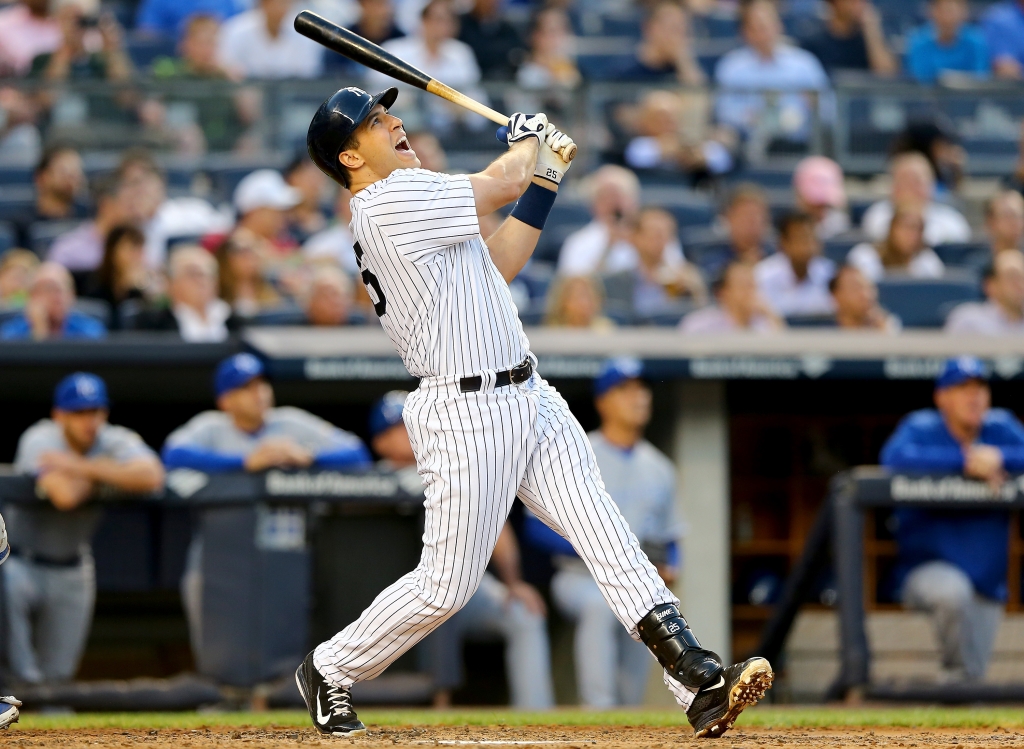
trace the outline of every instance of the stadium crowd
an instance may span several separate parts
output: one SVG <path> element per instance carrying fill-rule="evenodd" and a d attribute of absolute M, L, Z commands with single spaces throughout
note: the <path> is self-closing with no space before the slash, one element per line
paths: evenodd
<path fill-rule="evenodd" d="M 626 99 L 609 101 L 599 137 L 584 128 L 577 139 L 594 147 L 555 210 L 535 258 L 512 287 L 526 323 L 602 329 L 625 324 L 677 325 L 685 333 L 817 325 L 890 331 L 921 325 L 990 334 L 1018 331 L 1024 326 L 1024 277 L 1019 274 L 1024 208 L 1011 158 L 1003 182 L 971 179 L 963 137 L 952 119 L 934 112 L 909 121 L 889 138 L 889 172 L 869 182 L 815 151 L 829 144 L 812 134 L 835 127 L 834 87 L 852 70 L 872 80 L 953 86 L 965 79 L 1021 79 L 1024 68 L 1024 3 L 1006 0 L 978 8 L 960 0 L 929 0 L 924 18 L 904 4 L 866 0 L 606 3 L 525 4 L 514 0 L 322 0 L 309 4 L 467 94 L 486 100 L 498 81 L 506 104 L 570 116 L 572 91 L 599 82 L 636 84 Z M 0 249 L 0 338 L 95 337 L 117 330 L 172 330 L 188 341 L 216 341 L 247 325 L 363 325 L 373 321 L 372 302 L 354 272 L 346 191 L 330 183 L 291 142 L 267 140 L 262 84 L 269 80 L 323 79 L 323 96 L 345 81 L 381 88 L 389 83 L 295 33 L 290 22 L 300 7 L 285 0 L 143 0 L 137 5 L 86 0 L 25 0 L 0 7 Z M 458 170 L 465 160 L 457 145 L 486 128 L 478 117 L 404 91 L 396 105 L 425 168 Z M 250 169 L 234 167 L 213 192 L 194 174 L 164 168 L 169 158 L 228 152 L 249 156 Z M 71 98 L 114 133 L 147 133 L 146 147 L 102 148 L 64 123 Z M 186 105 L 147 83 L 176 81 L 198 86 L 215 80 L 231 87 Z M 750 159 L 766 119 L 774 122 L 766 152 L 788 166 L 773 173 Z M 899 291 L 908 284 L 927 285 L 934 299 L 909 310 Z M 85 87 L 77 98 L 68 93 L 96 82 L 113 85 L 105 94 Z M 297 154 L 283 170 L 281 154 L 283 146 Z M 485 238 L 501 218 L 480 221 Z"/>

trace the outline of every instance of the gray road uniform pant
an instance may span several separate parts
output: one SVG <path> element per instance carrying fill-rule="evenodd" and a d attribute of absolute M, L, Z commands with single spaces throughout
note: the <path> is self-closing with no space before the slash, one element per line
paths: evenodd
<path fill-rule="evenodd" d="M 95 598 L 95 571 L 91 556 L 85 556 L 77 566 L 50 566 L 12 556 L 3 567 L 8 638 L 7 655 L 12 670 L 17 679 L 31 683 L 52 682 L 70 680 L 76 672 L 90 628 Z"/>

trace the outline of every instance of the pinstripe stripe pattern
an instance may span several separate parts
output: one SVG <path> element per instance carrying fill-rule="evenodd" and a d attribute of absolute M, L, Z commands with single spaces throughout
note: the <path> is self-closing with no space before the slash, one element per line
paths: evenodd
<path fill-rule="evenodd" d="M 419 388 L 407 398 L 403 414 L 425 487 L 425 523 L 422 555 L 417 567 L 384 590 L 356 621 L 314 650 L 314 664 L 327 680 L 344 687 L 378 676 L 387 666 L 468 602 L 478 586 L 516 495 L 543 521 L 570 541 L 587 565 L 619 621 L 636 638 L 636 623 L 659 603 L 679 603 L 659 577 L 605 489 L 590 443 L 560 395 L 536 374 L 523 384 L 495 389 L 495 374 L 532 357 L 506 283 L 495 267 L 480 236 L 471 184 L 466 177 L 450 177 L 420 170 L 399 170 L 354 197 L 352 231 L 363 250 L 362 269 L 374 273 L 388 302 L 381 322 L 412 374 L 422 377 Z M 481 375 L 481 391 L 462 394 L 456 384 L 460 376 Z"/>

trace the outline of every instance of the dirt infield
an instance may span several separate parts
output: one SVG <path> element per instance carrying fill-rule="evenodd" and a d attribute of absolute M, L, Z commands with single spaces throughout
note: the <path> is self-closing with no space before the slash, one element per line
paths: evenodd
<path fill-rule="evenodd" d="M 1005 729 L 823 728 L 737 728 L 717 740 L 695 740 L 684 727 L 561 726 L 470 726 L 372 727 L 368 735 L 353 739 L 324 739 L 309 728 L 271 726 L 266 728 L 125 729 L 24 729 L 16 727 L 0 737 L 0 745 L 7 747 L 58 747 L 62 749 L 94 749 L 98 747 L 191 747 L 195 749 L 219 749 L 249 745 L 269 749 L 307 749 L 311 747 L 348 747 L 355 749 L 375 749 L 398 746 L 490 746 L 583 749 L 633 749 L 644 746 L 659 749 L 687 746 L 755 748 L 787 746 L 810 747 L 955 747 L 962 749 L 1001 747 L 1024 747 L 1024 730 Z"/>

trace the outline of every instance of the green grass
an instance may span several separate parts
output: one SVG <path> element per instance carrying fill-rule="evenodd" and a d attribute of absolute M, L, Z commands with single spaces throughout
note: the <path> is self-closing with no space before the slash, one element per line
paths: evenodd
<path fill-rule="evenodd" d="M 811 706 L 763 706 L 744 712 L 739 725 L 777 728 L 812 727 L 875 727 L 1024 728 L 1024 711 L 1018 708 L 929 707 L 842 708 Z M 622 726 L 637 725 L 660 726 L 685 725 L 685 716 L 679 710 L 634 710 L 588 711 L 568 708 L 548 713 L 535 713 L 488 709 L 460 709 L 448 711 L 413 710 L 360 710 L 360 717 L 371 727 L 417 725 L 609 725 Z M 248 727 L 305 727 L 310 725 L 308 715 L 302 711 L 270 711 L 266 712 L 186 713 L 145 713 L 54 715 L 24 714 L 19 727 L 26 729 L 116 728 L 125 730 Z"/>

